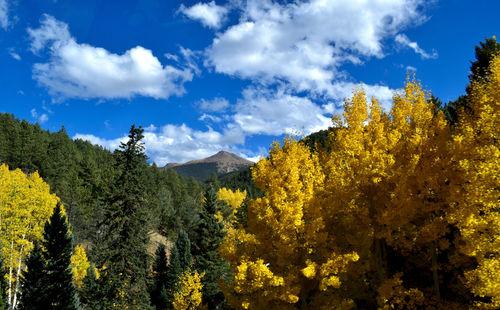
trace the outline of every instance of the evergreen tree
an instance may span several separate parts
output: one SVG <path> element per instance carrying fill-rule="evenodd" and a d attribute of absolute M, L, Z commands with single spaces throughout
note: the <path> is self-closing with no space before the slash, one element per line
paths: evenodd
<path fill-rule="evenodd" d="M 87 274 L 83 281 L 83 286 L 80 294 L 82 303 L 84 304 L 85 309 L 92 310 L 97 310 L 104 309 L 105 303 L 102 302 L 104 297 L 102 293 L 101 288 L 99 284 L 95 270 L 95 268 L 92 264 L 87 270 Z"/>
<path fill-rule="evenodd" d="M 143 173 L 147 164 L 142 140 L 144 131 L 140 126 L 136 128 L 134 124 L 130 130 L 128 142 L 120 144 L 120 149 L 115 152 L 116 165 L 119 175 L 113 183 L 107 203 L 103 225 L 103 237 L 99 245 L 99 263 L 107 268 L 103 275 L 105 290 L 110 293 L 108 297 L 116 308 L 141 309 L 150 309 L 150 303 L 147 284 L 147 278 L 150 259 L 147 249 L 149 238 L 148 234 L 149 228 L 148 216 L 145 208 L 146 202 L 146 189 L 144 183 Z"/>
<path fill-rule="evenodd" d="M 21 289 L 20 298 L 18 306 L 18 309 L 23 310 L 42 310 L 51 309 L 47 294 L 46 275 L 46 266 L 42 254 L 42 250 L 38 243 L 35 243 L 33 249 L 26 259 L 26 271 L 21 274 Z"/>
<path fill-rule="evenodd" d="M 219 279 L 227 280 L 229 273 L 229 268 L 227 262 L 221 258 L 218 252 L 219 246 L 225 236 L 224 223 L 216 217 L 222 211 L 221 206 L 218 201 L 216 191 L 210 183 L 205 193 L 205 198 L 200 215 L 200 222 L 198 227 L 195 231 L 192 246 L 192 252 L 194 259 L 194 268 L 201 274 L 206 273 L 202 280 L 203 284 L 203 304 L 207 304 L 209 309 L 218 309 L 222 307 L 224 303 L 224 296 L 219 287 Z"/>
<path fill-rule="evenodd" d="M 50 309 L 59 309 L 63 310 L 80 309 L 80 305 L 75 286 L 72 280 L 72 274 L 70 265 L 73 248 L 73 242 L 72 237 L 68 229 L 68 225 L 66 216 L 63 212 L 59 203 L 55 209 L 49 221 L 45 224 L 42 244 L 44 249 L 42 253 L 46 266 L 45 282 L 43 284 L 45 288 L 46 296 L 50 305 Z"/>
<path fill-rule="evenodd" d="M 3 259 L 0 254 L 0 310 L 4 310 L 7 309 L 7 294 L 6 296 L 7 290 L 7 284 L 5 278 L 5 270 L 3 264 Z"/>
<path fill-rule="evenodd" d="M 191 248 L 191 244 L 187 233 L 182 229 L 181 229 L 178 234 L 175 246 L 177 248 L 179 255 L 179 260 L 180 268 L 183 272 L 184 271 L 189 268 L 192 262 Z"/>
<path fill-rule="evenodd" d="M 153 264 L 153 275 L 154 273 L 153 285 L 150 296 L 152 305 L 158 309 L 165 309 L 168 304 L 168 295 L 166 286 L 168 269 L 167 266 L 167 257 L 164 244 L 159 244 L 156 251 L 155 260 Z"/>

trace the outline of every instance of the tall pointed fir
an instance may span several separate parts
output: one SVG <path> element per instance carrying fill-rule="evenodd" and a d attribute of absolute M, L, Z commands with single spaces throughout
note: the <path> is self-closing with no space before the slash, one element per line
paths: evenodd
<path fill-rule="evenodd" d="M 148 217 L 145 207 L 146 202 L 145 195 L 146 190 L 143 181 L 143 166 L 147 165 L 143 141 L 143 129 L 132 124 L 127 142 L 120 145 L 120 149 L 114 153 L 119 174 L 112 184 L 106 207 L 104 221 L 101 229 L 103 233 L 98 248 L 99 263 L 107 268 L 102 274 L 103 289 L 106 290 L 109 307 L 119 309 L 150 309 L 150 301 L 147 286 L 147 276 L 149 267 L 150 257 L 147 251 L 149 226 Z"/>
<path fill-rule="evenodd" d="M 209 309 L 220 309 L 223 307 L 225 300 L 224 296 L 219 287 L 219 280 L 227 280 L 230 273 L 228 263 L 220 257 L 218 249 L 226 234 L 224 228 L 221 212 L 221 206 L 218 200 L 216 191 L 211 183 L 205 193 L 205 197 L 200 214 L 200 221 L 193 237 L 191 247 L 194 260 L 194 268 L 199 274 L 206 273 L 202 280 L 203 286 L 203 304 L 208 306 Z"/>
<path fill-rule="evenodd" d="M 50 305 L 50 309 L 73 310 L 80 309 L 80 303 L 77 294 L 76 288 L 72 280 L 73 278 L 71 267 L 71 258 L 73 250 L 73 241 L 71 233 L 69 232 L 67 219 L 59 203 L 54 210 L 52 216 L 45 225 L 42 243 L 43 248 L 42 255 L 46 264 L 45 271 L 45 280 L 43 284 L 45 287 L 46 296 Z"/>
<path fill-rule="evenodd" d="M 45 271 L 46 267 L 42 254 L 42 250 L 39 244 L 35 242 L 34 247 L 28 256 L 26 262 L 26 271 L 23 272 L 21 276 L 21 290 L 19 303 L 17 309 L 22 310 L 40 310 L 51 309 L 47 294 L 45 282 L 46 282 L 46 275 Z"/>
<path fill-rule="evenodd" d="M 80 297 L 81 301 L 83 304 L 85 309 L 90 310 L 99 310 L 104 309 L 105 304 L 102 303 L 103 297 L 103 293 L 100 288 L 97 276 L 94 265 L 91 265 L 87 270 L 87 274 L 83 281 L 82 290 L 81 288 Z"/>
<path fill-rule="evenodd" d="M 166 252 L 164 244 L 159 244 L 156 251 L 155 260 L 153 264 L 153 272 L 154 276 L 150 296 L 151 300 L 151 304 L 158 310 L 162 309 L 166 309 L 169 301 L 169 298 L 167 288 L 167 282 L 168 264 Z"/>
<path fill-rule="evenodd" d="M 179 255 L 179 262 L 181 270 L 184 271 L 189 268 L 192 262 L 191 247 L 191 243 L 189 238 L 188 235 L 185 230 L 181 229 L 178 234 L 177 239 L 175 245 L 178 251 Z"/>

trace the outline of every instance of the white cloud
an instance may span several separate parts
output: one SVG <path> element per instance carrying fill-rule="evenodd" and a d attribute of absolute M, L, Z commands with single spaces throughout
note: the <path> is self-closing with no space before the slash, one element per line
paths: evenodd
<path fill-rule="evenodd" d="M 182 3 L 179 9 L 179 11 L 188 17 L 192 19 L 200 21 L 204 26 L 211 28 L 218 29 L 221 25 L 225 18 L 229 10 L 225 7 L 216 5 L 214 1 L 212 1 L 208 3 L 198 3 L 190 7 L 185 7 Z"/>
<path fill-rule="evenodd" d="M 426 51 L 419 47 L 418 43 L 414 42 L 411 41 L 406 35 L 402 34 L 398 34 L 395 38 L 395 41 L 401 45 L 405 47 L 407 47 L 411 48 L 414 52 L 418 54 L 424 59 L 434 59 L 438 57 L 438 53 L 434 50 L 433 49 L 432 53 L 427 53 Z"/>
<path fill-rule="evenodd" d="M 8 5 L 7 0 L 0 0 L 0 27 L 4 29 L 4 30 L 8 28 L 9 24 L 8 9 Z"/>
<path fill-rule="evenodd" d="M 216 72 L 247 78 L 266 84 L 279 81 L 288 83 L 297 92 L 305 91 L 331 96 L 336 90 L 334 84 L 345 77 L 344 73 L 339 72 L 339 67 L 346 63 L 361 63 L 363 58 L 384 56 L 383 40 L 394 35 L 409 25 L 420 21 L 422 17 L 418 7 L 424 2 L 420 0 L 341 0 L 335 1 L 315 0 L 282 4 L 269 0 L 248 0 L 242 9 L 243 13 L 238 23 L 217 34 L 212 44 L 206 51 L 206 65 L 214 68 Z"/>
<path fill-rule="evenodd" d="M 209 120 L 217 123 L 222 121 L 223 119 L 220 117 L 213 115 L 204 113 L 204 114 L 197 119 L 201 121 Z"/>
<path fill-rule="evenodd" d="M 93 144 L 99 145 L 107 149 L 112 151 L 118 148 L 121 142 L 126 142 L 129 138 L 126 136 L 120 138 L 107 140 L 107 139 L 100 138 L 95 136 L 91 134 L 77 134 L 72 138 L 75 139 L 80 139 L 86 141 L 88 141 Z"/>
<path fill-rule="evenodd" d="M 101 48 L 79 43 L 72 37 L 66 24 L 49 15 L 43 15 L 40 28 L 28 30 L 31 41 L 31 49 L 35 54 L 48 47 L 50 56 L 48 63 L 36 63 L 33 68 L 33 77 L 42 85 L 48 88 L 50 93 L 65 98 L 130 98 L 136 96 L 144 96 L 165 99 L 172 95 L 180 95 L 184 93 L 183 84 L 187 81 L 191 81 L 193 77 L 192 69 L 188 68 L 179 69 L 168 65 L 163 66 L 150 50 L 140 46 L 129 49 L 123 55 L 115 54 Z"/>
<path fill-rule="evenodd" d="M 10 56 L 16 60 L 20 61 L 21 60 L 21 56 L 18 53 L 17 54 L 13 48 L 9 48 L 8 50 L 10 55 L 12 55 Z"/>
<path fill-rule="evenodd" d="M 416 72 L 417 70 L 417 68 L 409 65 L 407 66 L 406 67 L 406 71 L 412 72 Z"/>
<path fill-rule="evenodd" d="M 36 119 L 37 119 L 38 123 L 42 124 L 49 120 L 48 114 L 45 113 L 39 114 L 35 108 L 32 108 L 30 112 L 32 117 Z"/>
<path fill-rule="evenodd" d="M 238 102 L 235 110 L 237 111 L 233 118 L 235 123 L 247 134 L 256 134 L 279 135 L 284 133 L 293 134 L 306 134 L 327 128 L 331 125 L 330 118 L 326 116 L 323 109 L 308 98 L 295 96 L 289 94 L 283 89 L 279 89 L 275 92 L 264 88 L 248 88 L 243 91 L 243 96 Z"/>
<path fill-rule="evenodd" d="M 211 100 L 201 99 L 199 103 L 201 109 L 205 111 L 216 112 L 221 112 L 226 110 L 230 105 L 228 101 L 225 98 L 217 97 Z"/>
<path fill-rule="evenodd" d="M 221 150 L 225 150 L 240 153 L 239 148 L 235 145 L 243 145 L 245 140 L 243 133 L 238 130 L 225 130 L 218 132 L 209 127 L 206 131 L 193 129 L 184 124 L 180 125 L 168 124 L 159 128 L 151 126 L 144 133 L 144 143 L 149 157 L 160 166 L 170 162 L 183 162 L 195 159 L 200 159 L 214 154 Z M 86 134 L 77 134 L 72 138 L 86 140 L 104 147 L 111 150 L 118 148 L 119 144 L 127 140 L 126 134 L 121 138 L 109 140 Z"/>

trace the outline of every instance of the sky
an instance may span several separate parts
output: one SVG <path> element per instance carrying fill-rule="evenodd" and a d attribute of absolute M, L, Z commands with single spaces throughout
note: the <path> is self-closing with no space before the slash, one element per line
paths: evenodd
<path fill-rule="evenodd" d="M 388 112 L 393 93 L 404 85 L 407 73 L 414 72 L 424 87 L 445 102 L 455 99 L 464 92 L 468 79 L 470 63 L 474 58 L 474 47 L 486 38 L 500 34 L 500 1 L 418 0 L 311 0 L 307 1 L 263 0 L 196 1 L 166 0 L 22 0 L 0 0 L 0 112 L 12 114 L 53 132 L 64 126 L 70 138 L 84 139 L 112 150 L 125 139 L 132 123 L 145 128 L 144 141 L 150 161 L 162 166 L 169 162 L 184 162 L 209 156 L 223 149 L 254 161 L 266 154 L 272 142 L 282 140 L 284 135 L 303 136 L 331 126 L 331 115 L 342 113 L 343 99 L 352 95 L 352 89 L 361 85 L 368 95 L 378 98 Z"/>

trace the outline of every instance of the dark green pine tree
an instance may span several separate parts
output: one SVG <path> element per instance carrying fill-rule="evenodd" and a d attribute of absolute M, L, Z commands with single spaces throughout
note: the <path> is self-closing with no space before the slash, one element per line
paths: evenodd
<path fill-rule="evenodd" d="M 33 248 L 26 260 L 26 271 L 22 273 L 20 281 L 21 281 L 20 298 L 17 309 L 24 310 L 41 310 L 52 309 L 48 299 L 46 277 L 46 266 L 42 254 L 42 250 L 38 243 L 35 243 Z"/>
<path fill-rule="evenodd" d="M 107 292 L 107 299 L 114 304 L 116 308 L 141 309 L 151 309 L 147 280 L 149 269 L 150 257 L 147 251 L 149 240 L 148 232 L 150 228 L 145 197 L 146 193 L 144 172 L 147 165 L 143 142 L 143 130 L 140 126 L 136 128 L 134 124 L 130 130 L 128 142 L 120 144 L 120 149 L 115 151 L 116 165 L 119 175 L 113 183 L 106 205 L 104 220 L 101 228 L 103 235 L 98 246 L 98 259 L 101 266 L 106 266 L 106 272 L 102 273 L 103 290 Z"/>
<path fill-rule="evenodd" d="M 179 255 L 179 260 L 180 268 L 183 272 L 184 271 L 188 268 L 189 268 L 192 262 L 191 245 L 188 235 L 183 229 L 181 229 L 178 234 L 175 246 L 177 248 Z"/>
<path fill-rule="evenodd" d="M 200 222 L 195 232 L 192 242 L 192 252 L 194 259 L 194 267 L 200 273 L 206 273 L 202 280 L 203 286 L 203 304 L 207 305 L 209 309 L 220 309 L 223 307 L 225 300 L 224 296 L 219 287 L 219 280 L 227 280 L 230 274 L 229 267 L 226 261 L 221 258 L 218 252 L 219 246 L 225 236 L 223 224 L 215 216 L 220 210 L 223 214 L 222 205 L 218 202 L 216 192 L 213 186 L 210 184 L 205 193 L 205 198 L 200 215 Z"/>
<path fill-rule="evenodd" d="M 42 255 L 45 261 L 46 266 L 45 271 L 45 281 L 43 284 L 45 287 L 46 296 L 50 304 L 50 309 L 71 310 L 76 309 L 80 309 L 80 303 L 77 294 L 76 288 L 72 280 L 71 261 L 71 257 L 73 250 L 73 239 L 68 229 L 68 225 L 66 215 L 62 213 L 61 205 L 58 204 L 49 220 L 45 225 L 42 243 L 43 248 Z"/>
<path fill-rule="evenodd" d="M 7 309 L 7 285 L 5 277 L 6 274 L 3 263 L 3 259 L 0 254 L 0 310 L 4 310 Z"/>
<path fill-rule="evenodd" d="M 105 297 L 102 291 L 97 278 L 94 265 L 91 265 L 87 270 L 87 274 L 83 281 L 83 285 L 80 294 L 80 299 L 83 304 L 85 309 L 92 310 L 98 310 L 105 309 L 105 303 L 102 302 L 103 298 Z"/>
<path fill-rule="evenodd" d="M 472 89 L 471 84 L 485 77 L 488 71 L 490 62 L 500 51 L 500 44 L 495 37 L 491 38 L 486 38 L 484 42 L 480 42 L 479 46 L 475 46 L 475 60 L 471 62 L 469 78 L 469 84 L 466 88 L 466 95 L 462 95 L 454 101 L 450 101 L 444 108 L 444 112 L 447 119 L 452 125 L 456 124 L 458 122 L 459 114 L 462 110 L 466 113 L 471 113 L 472 111 L 469 106 L 468 99 Z"/>
<path fill-rule="evenodd" d="M 164 244 L 159 244 L 156 251 L 155 260 L 153 264 L 153 271 L 154 277 L 150 295 L 152 305 L 158 310 L 162 309 L 166 309 L 169 302 L 169 296 L 167 290 L 167 281 L 168 265 L 166 252 Z"/>

